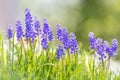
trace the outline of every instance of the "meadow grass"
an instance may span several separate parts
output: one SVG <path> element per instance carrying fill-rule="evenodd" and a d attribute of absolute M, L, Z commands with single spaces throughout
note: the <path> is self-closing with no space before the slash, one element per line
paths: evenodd
<path fill-rule="evenodd" d="M 120 73 L 116 74 L 109 69 L 110 65 L 110 61 L 111 57 L 113 57 L 117 55 L 118 42 L 116 38 L 112 40 L 112 45 L 111 45 L 106 41 L 102 41 L 102 39 L 100 38 L 95 38 L 93 31 L 89 33 L 90 49 L 92 50 L 87 51 L 82 48 L 82 44 L 78 44 L 76 37 L 74 33 L 69 33 L 66 27 L 61 28 L 60 24 L 56 24 L 56 35 L 53 35 L 52 27 L 49 25 L 47 19 L 43 19 L 43 27 L 37 18 L 35 17 L 34 21 L 33 19 L 29 9 L 25 9 L 25 31 L 23 28 L 21 21 L 17 21 L 16 24 L 16 30 L 14 30 L 11 25 L 8 27 L 7 40 L 3 39 L 2 34 L 0 34 L 0 80 L 119 80 L 120 78 Z M 58 46 L 57 48 L 55 47 Z M 98 58 L 96 57 L 99 56 Z"/>
<path fill-rule="evenodd" d="M 79 47 L 79 49 L 78 53 L 74 54 L 68 54 L 67 50 L 64 55 L 61 59 L 57 59 L 56 56 L 56 49 L 54 48 L 48 47 L 48 49 L 47 50 L 43 49 L 41 51 L 37 51 L 38 47 L 38 41 L 31 43 L 28 40 L 27 44 L 25 41 L 21 40 L 18 42 L 16 44 L 13 37 L 10 42 L 7 39 L 6 44 L 3 38 L 1 33 L 0 35 L 0 80 L 120 80 L 120 74 L 115 74 L 108 69 L 108 67 L 103 66 L 100 62 L 98 66 L 95 62 L 94 56 L 93 58 L 92 54 L 93 56 L 93 51 L 87 51 L 83 49 L 81 48 L 83 47 Z M 81 45 L 82 44 L 78 45 L 81 46 Z"/>

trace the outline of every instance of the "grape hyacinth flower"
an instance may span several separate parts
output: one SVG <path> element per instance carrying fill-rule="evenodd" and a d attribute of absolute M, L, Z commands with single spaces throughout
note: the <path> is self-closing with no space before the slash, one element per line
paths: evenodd
<path fill-rule="evenodd" d="M 75 34 L 71 33 L 70 34 L 69 43 L 70 53 L 77 53 L 78 51 L 78 42 L 77 42 Z"/>
<path fill-rule="evenodd" d="M 54 36 L 53 37 L 52 27 L 49 27 L 48 36 L 48 40 L 51 41 L 53 40 Z"/>
<path fill-rule="evenodd" d="M 63 32 L 62 36 L 63 36 L 62 42 L 63 44 L 65 49 L 68 50 L 69 48 L 69 40 L 67 28 L 63 28 Z"/>
<path fill-rule="evenodd" d="M 8 26 L 8 30 L 7 35 L 8 39 L 11 39 L 13 34 L 13 31 L 11 26 Z"/>
<path fill-rule="evenodd" d="M 64 51 L 61 44 L 60 46 L 59 44 L 57 51 L 56 52 L 56 56 L 58 60 L 64 55 Z"/>
<path fill-rule="evenodd" d="M 46 36 L 48 35 L 49 27 L 47 19 L 43 19 L 44 24 L 43 31 L 43 36 L 47 37 Z"/>
<path fill-rule="evenodd" d="M 101 38 L 97 38 L 95 42 L 94 43 L 94 49 L 97 50 L 97 46 L 98 48 L 101 44 L 102 46 L 102 39 Z"/>
<path fill-rule="evenodd" d="M 17 36 L 17 40 L 20 40 L 23 35 L 22 25 L 20 21 L 17 21 L 16 24 L 16 30 Z"/>
<path fill-rule="evenodd" d="M 106 58 L 104 45 L 102 44 L 96 46 L 96 51 L 98 55 L 100 55 L 101 58 Z"/>
<path fill-rule="evenodd" d="M 48 47 L 48 43 L 54 39 L 52 28 L 53 27 L 49 26 L 48 21 L 45 19 L 43 19 L 44 23 L 44 26 L 42 32 L 42 43 L 41 44 L 43 49 L 47 49 Z"/>
<path fill-rule="evenodd" d="M 48 47 L 48 45 L 47 38 L 43 38 L 41 44 L 43 49 L 47 49 Z"/>
<path fill-rule="evenodd" d="M 43 19 L 44 23 L 43 32 L 42 37 L 45 37 L 49 40 L 47 41 L 52 41 L 54 37 L 53 34 L 52 27 L 50 26 L 49 25 L 47 20 L 45 19 Z"/>
<path fill-rule="evenodd" d="M 91 32 L 87 35 L 89 36 L 90 48 L 91 49 L 95 49 L 94 45 L 96 40 L 93 32 Z"/>
<path fill-rule="evenodd" d="M 117 55 L 118 41 L 115 39 L 112 40 L 112 46 L 109 45 L 109 42 L 105 41 L 103 42 L 101 38 L 99 38 L 95 39 L 94 34 L 95 33 L 91 32 L 89 34 L 90 44 L 91 50 L 92 48 L 95 52 L 96 53 L 101 56 L 99 57 L 102 58 L 106 58 L 108 54 L 108 58 L 110 58 L 112 56 L 116 56 Z"/>
<path fill-rule="evenodd" d="M 116 55 L 118 46 L 118 42 L 117 39 L 113 39 L 112 42 L 112 47 L 113 55 Z"/>
<path fill-rule="evenodd" d="M 25 17 L 26 31 L 25 32 L 26 40 L 30 39 L 31 42 L 35 42 L 34 41 L 37 35 L 37 33 L 34 28 L 32 22 L 33 22 L 32 17 L 30 11 L 31 10 L 26 9 L 25 12 Z"/>
<path fill-rule="evenodd" d="M 35 38 L 36 40 L 37 35 L 36 31 L 33 29 L 32 31 L 31 29 L 31 34 L 30 39 L 31 37 L 31 42 L 34 42 Z"/>
<path fill-rule="evenodd" d="M 57 24 L 56 28 L 56 32 L 57 40 L 62 41 L 63 37 L 63 36 L 62 33 L 63 35 L 63 30 L 60 25 L 61 24 Z"/>
<path fill-rule="evenodd" d="M 32 22 L 32 17 L 30 13 L 30 11 L 31 10 L 27 9 L 25 11 L 25 23 L 26 29 L 25 33 L 26 39 L 27 40 L 31 38 L 31 35 L 33 31 L 32 32 L 33 28 L 32 26 L 34 26 L 32 24 L 33 20 Z"/>
<path fill-rule="evenodd" d="M 41 32 L 40 27 L 41 27 L 40 23 L 37 18 L 38 17 L 35 17 L 34 22 L 34 27 L 37 34 L 38 36 Z"/>
<path fill-rule="evenodd" d="M 104 41 L 103 43 L 105 50 L 109 47 L 110 47 L 110 45 L 108 41 Z"/>
<path fill-rule="evenodd" d="M 117 54 L 118 42 L 116 39 L 113 39 L 112 42 L 112 47 L 108 46 L 106 49 L 107 54 L 108 52 L 109 57 L 114 56 L 118 55 Z"/>

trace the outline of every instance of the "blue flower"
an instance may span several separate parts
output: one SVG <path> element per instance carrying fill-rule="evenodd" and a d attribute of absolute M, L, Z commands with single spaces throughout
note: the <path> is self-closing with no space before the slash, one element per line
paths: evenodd
<path fill-rule="evenodd" d="M 12 27 L 10 26 L 8 26 L 8 30 L 7 35 L 8 39 L 11 39 L 13 34 L 12 29 Z"/>
<path fill-rule="evenodd" d="M 60 25 L 59 23 L 56 27 L 56 32 L 57 40 L 62 41 L 63 37 L 63 36 L 62 33 L 63 35 L 63 30 Z"/>
<path fill-rule="evenodd" d="M 93 32 L 91 32 L 87 35 L 89 36 L 90 48 L 91 49 L 95 49 L 94 45 L 96 40 Z"/>
<path fill-rule="evenodd" d="M 49 41 L 53 40 L 54 36 L 53 35 L 52 27 L 50 26 L 49 25 L 47 20 L 45 19 L 43 19 L 44 22 L 43 33 L 42 37 L 46 37 L 48 40 Z"/>
<path fill-rule="evenodd" d="M 95 41 L 93 46 L 96 51 L 97 49 L 97 47 L 101 45 L 102 45 L 102 39 L 101 38 L 97 38 L 96 41 Z"/>
<path fill-rule="evenodd" d="M 105 49 L 103 45 L 101 44 L 97 45 L 96 47 L 97 55 L 98 53 L 101 57 L 105 57 L 106 55 L 105 54 L 105 50 L 103 49 Z"/>
<path fill-rule="evenodd" d="M 23 35 L 22 25 L 20 21 L 17 21 L 16 23 L 16 27 L 17 39 L 20 40 Z"/>
<path fill-rule="evenodd" d="M 114 55 L 116 55 L 118 46 L 118 42 L 117 39 L 113 39 L 112 42 L 112 50 Z"/>
<path fill-rule="evenodd" d="M 69 40 L 67 28 L 63 28 L 63 32 L 62 36 L 63 36 L 62 42 L 64 46 L 64 47 L 67 51 L 69 47 Z"/>
<path fill-rule="evenodd" d="M 56 50 L 56 55 L 57 59 L 59 59 L 64 55 L 64 51 L 61 45 L 59 45 L 57 51 Z"/>
<path fill-rule="evenodd" d="M 105 50 L 107 45 L 108 47 L 107 42 L 108 41 L 104 41 L 104 43 L 103 43 L 101 38 L 97 38 L 94 44 L 94 49 L 96 53 L 97 51 L 97 54 L 101 56 L 103 58 L 104 57 L 105 59 L 106 55 Z"/>
<path fill-rule="evenodd" d="M 52 27 L 49 27 L 48 35 L 48 39 L 49 41 L 53 40 L 54 36 L 53 35 Z"/>
<path fill-rule="evenodd" d="M 49 25 L 47 20 L 45 19 L 43 19 L 44 25 L 42 32 L 43 32 L 42 35 L 42 45 L 45 50 L 46 48 L 47 50 L 48 46 L 49 41 L 52 41 L 54 37 L 53 34 L 52 27 L 50 26 Z"/>
<path fill-rule="evenodd" d="M 40 23 L 35 16 L 34 23 L 34 27 L 36 31 L 36 32 L 38 36 L 41 32 L 40 27 L 41 27 Z"/>
<path fill-rule="evenodd" d="M 30 11 L 31 10 L 27 9 L 25 11 L 25 23 L 26 29 L 25 33 L 26 39 L 27 41 L 30 37 L 31 39 L 31 35 L 33 31 L 31 30 L 33 30 L 33 26 L 32 21 L 33 23 L 32 19 L 32 15 L 31 17 Z"/>
<path fill-rule="evenodd" d="M 108 41 L 104 41 L 103 46 L 104 44 L 105 51 L 106 49 L 106 48 L 110 47 L 110 45 Z"/>
<path fill-rule="evenodd" d="M 70 34 L 69 43 L 70 53 L 77 53 L 78 51 L 78 42 L 77 42 L 75 34 L 71 33 Z"/>
<path fill-rule="evenodd" d="M 37 35 L 36 31 L 33 29 L 31 32 L 30 39 L 31 37 L 31 42 L 34 42 L 35 38 L 36 40 Z"/>
<path fill-rule="evenodd" d="M 43 31 L 43 36 L 47 36 L 49 29 L 49 27 L 47 19 L 43 19 L 44 24 Z"/>
<path fill-rule="evenodd" d="M 112 40 L 112 46 L 110 46 L 109 42 L 105 41 L 103 42 L 101 38 L 99 38 L 95 39 L 94 34 L 95 33 L 91 32 L 89 34 L 90 43 L 91 49 L 93 49 L 95 52 L 96 53 L 101 56 L 102 59 L 102 57 L 106 58 L 107 53 L 109 57 L 117 55 L 118 41 L 115 39 Z"/>
<path fill-rule="evenodd" d="M 42 40 L 41 44 L 43 49 L 47 49 L 48 47 L 47 37 L 46 39 L 45 36 Z"/>
<path fill-rule="evenodd" d="M 106 49 L 106 51 L 110 57 L 112 56 L 116 56 L 117 54 L 118 42 L 116 39 L 113 39 L 112 42 L 112 47 L 108 46 Z"/>

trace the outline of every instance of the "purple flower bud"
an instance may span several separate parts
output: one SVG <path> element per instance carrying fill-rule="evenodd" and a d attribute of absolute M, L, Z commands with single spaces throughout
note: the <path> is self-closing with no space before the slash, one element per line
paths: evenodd
<path fill-rule="evenodd" d="M 106 56 L 105 55 L 104 46 L 101 44 L 97 45 L 96 48 L 97 54 L 98 54 L 102 57 Z"/>
<path fill-rule="evenodd" d="M 43 49 L 47 49 L 48 47 L 48 45 L 47 38 L 43 38 L 41 44 Z"/>
<path fill-rule="evenodd" d="M 43 31 L 43 35 L 47 36 L 46 35 L 48 34 L 49 28 L 48 22 L 47 19 L 43 19 L 44 24 Z"/>
<path fill-rule="evenodd" d="M 104 40 L 103 46 L 104 44 L 105 49 L 109 47 L 110 47 L 110 46 L 109 42 L 105 41 Z"/>
<path fill-rule="evenodd" d="M 113 39 L 112 42 L 112 49 L 113 53 L 117 53 L 118 43 L 117 39 Z"/>
<path fill-rule="evenodd" d="M 22 25 L 20 21 L 17 21 L 16 23 L 16 27 L 17 39 L 20 40 L 23 35 Z"/>
<path fill-rule="evenodd" d="M 48 35 L 48 39 L 49 41 L 53 40 L 54 36 L 53 37 L 52 27 L 49 27 Z"/>
<path fill-rule="evenodd" d="M 110 46 L 106 48 L 106 52 L 107 52 L 109 56 L 116 56 L 117 54 L 118 42 L 116 39 L 113 39 L 112 42 L 112 47 L 110 47 Z"/>
<path fill-rule="evenodd" d="M 94 45 L 96 40 L 93 32 L 91 32 L 87 35 L 89 36 L 90 48 L 91 49 L 95 49 Z"/>
<path fill-rule="evenodd" d="M 62 41 L 65 49 L 67 50 L 69 47 L 69 40 L 67 28 L 63 28 L 63 35 L 62 33 L 63 37 Z"/>
<path fill-rule="evenodd" d="M 41 27 L 40 23 L 37 19 L 37 17 L 35 17 L 34 22 L 34 27 L 36 31 L 37 35 L 41 33 L 40 27 Z"/>
<path fill-rule="evenodd" d="M 37 35 L 36 31 L 33 29 L 30 36 L 31 40 L 31 42 L 34 42 L 35 38 L 36 40 Z"/>
<path fill-rule="evenodd" d="M 32 21 L 33 23 L 32 18 L 32 17 L 30 13 L 30 10 L 26 9 L 25 12 L 25 23 L 26 29 L 25 33 L 26 39 L 27 41 L 30 37 L 31 39 L 31 35 L 33 31 L 32 32 L 33 28 Z"/>
<path fill-rule="evenodd" d="M 42 44 L 41 44 L 44 49 L 47 49 L 48 47 L 48 42 L 52 40 L 53 40 L 54 36 L 53 37 L 52 27 L 50 26 L 49 25 L 47 20 L 45 19 L 43 19 L 44 23 L 44 26 L 42 32 L 43 32 L 42 35 L 43 40 L 42 38 Z"/>
<path fill-rule="evenodd" d="M 45 19 L 43 19 L 44 23 L 43 32 L 42 37 L 46 37 L 48 40 L 49 41 L 53 40 L 54 36 L 53 35 L 52 27 L 50 26 L 49 25 L 47 20 Z"/>
<path fill-rule="evenodd" d="M 78 51 L 78 43 L 76 39 L 76 36 L 72 33 L 70 33 L 69 43 L 70 53 L 77 53 Z"/>
<path fill-rule="evenodd" d="M 62 33 L 63 35 L 63 31 L 60 25 L 58 24 L 56 27 L 56 32 L 57 40 L 62 41 L 63 37 Z"/>
<path fill-rule="evenodd" d="M 57 50 L 56 55 L 57 59 L 59 59 L 64 55 L 64 51 L 61 45 L 59 45 Z"/>
<path fill-rule="evenodd" d="M 97 38 L 95 42 L 94 43 L 94 49 L 97 50 L 97 47 L 100 45 L 102 45 L 102 39 L 101 38 Z"/>
<path fill-rule="evenodd" d="M 8 26 L 8 30 L 7 35 L 8 39 L 11 39 L 13 34 L 12 29 L 12 27 L 10 26 Z"/>

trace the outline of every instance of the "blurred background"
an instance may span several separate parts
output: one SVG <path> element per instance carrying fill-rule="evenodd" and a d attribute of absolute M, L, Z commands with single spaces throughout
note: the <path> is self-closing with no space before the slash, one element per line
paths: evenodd
<path fill-rule="evenodd" d="M 37 16 L 41 23 L 43 18 L 47 18 L 49 22 L 54 29 L 55 31 L 56 24 L 60 23 L 62 27 L 63 26 L 64 28 L 64 26 L 68 28 L 69 32 L 73 32 L 76 34 L 77 38 L 77 40 L 82 42 L 85 49 L 89 49 L 89 44 L 88 33 L 93 31 L 96 37 L 101 37 L 105 40 L 107 40 L 110 42 L 111 42 L 113 38 L 117 38 L 120 43 L 120 35 L 119 37 L 120 31 L 120 0 L 0 0 L 0 31 L 6 33 L 6 30 L 7 26 L 12 24 L 14 27 L 14 22 L 15 24 L 16 20 L 22 20 L 24 25 L 24 12 L 25 8 L 29 8 L 30 9 L 33 16 Z M 118 60 L 120 56 L 119 51 L 118 54 L 117 58 Z"/>

